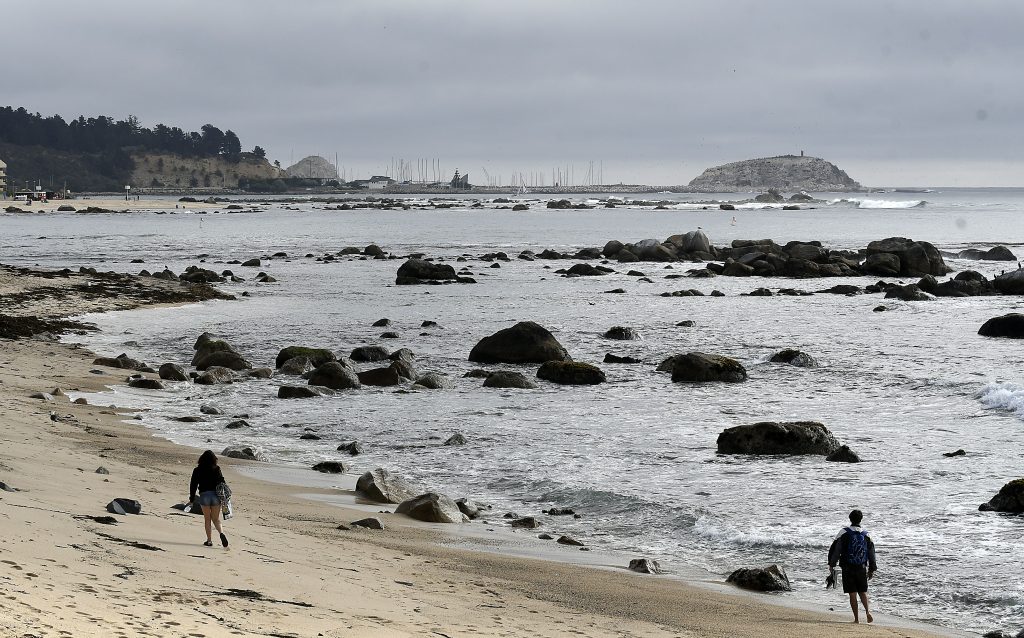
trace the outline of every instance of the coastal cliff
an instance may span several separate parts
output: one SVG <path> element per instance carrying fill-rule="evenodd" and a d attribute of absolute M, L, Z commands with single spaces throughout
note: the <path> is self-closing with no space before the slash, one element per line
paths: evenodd
<path fill-rule="evenodd" d="M 834 164 L 817 157 L 785 155 L 775 157 L 746 160 L 709 168 L 689 183 L 688 188 L 693 191 L 702 192 L 763 191 L 770 189 L 789 191 L 841 192 L 863 190 L 862 186 Z"/>

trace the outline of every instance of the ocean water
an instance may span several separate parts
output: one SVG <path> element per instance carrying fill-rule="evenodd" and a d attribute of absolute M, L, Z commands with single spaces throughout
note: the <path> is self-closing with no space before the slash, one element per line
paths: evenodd
<path fill-rule="evenodd" d="M 861 508 L 878 547 L 879 572 L 871 587 L 877 610 L 963 629 L 1019 628 L 1024 623 L 1023 518 L 977 511 L 1006 481 L 1024 476 L 1024 344 L 976 335 L 985 319 L 1024 307 L 1020 297 L 950 299 L 913 303 L 885 300 L 889 312 L 871 312 L 882 296 L 747 297 L 739 294 L 763 286 L 820 290 L 843 282 L 864 285 L 875 279 L 664 279 L 692 265 L 630 264 L 654 280 L 648 284 L 620 273 L 594 278 L 564 279 L 552 272 L 575 262 L 514 260 L 495 269 L 475 257 L 486 252 L 574 248 L 671 235 L 702 227 L 717 246 L 737 238 L 816 239 L 834 248 L 861 248 L 874 239 L 897 235 L 927 240 L 948 251 L 1003 244 L 1024 258 L 1024 189 L 938 190 L 931 192 L 823 196 L 827 203 L 801 212 L 752 205 L 730 213 L 703 207 L 708 195 L 657 194 L 667 207 L 553 211 L 526 195 L 530 212 L 471 208 L 468 200 L 449 210 L 327 211 L 312 203 L 259 206 L 259 212 L 195 214 L 187 209 L 131 215 L 2 215 L 1 262 L 50 266 L 87 265 L 120 271 L 183 269 L 205 255 L 208 269 L 229 268 L 250 281 L 221 288 L 252 295 L 236 301 L 88 316 L 103 332 L 81 338 L 100 354 L 129 353 L 152 363 L 189 361 L 195 337 L 205 329 L 223 335 L 257 365 L 271 365 L 280 347 L 297 344 L 330 347 L 341 355 L 364 343 L 413 349 L 420 370 L 447 373 L 456 389 L 407 393 L 371 388 L 305 401 L 278 401 L 275 390 L 292 377 L 215 387 L 178 385 L 163 393 L 118 389 L 116 400 L 148 408 L 143 422 L 172 440 L 219 450 L 230 444 L 257 444 L 276 460 L 304 464 L 338 457 L 339 442 L 361 440 L 367 453 L 352 460 L 357 472 L 383 465 L 455 497 L 466 496 L 526 515 L 557 505 L 583 513 L 581 520 L 549 519 L 547 529 L 573 534 L 589 544 L 652 556 L 670 568 L 699 567 L 721 575 L 742 566 L 779 563 L 794 582 L 793 599 L 845 607 L 841 594 L 823 590 L 827 548 L 852 508 Z M 536 391 L 491 390 L 461 376 L 472 367 L 467 354 L 480 338 L 520 320 L 534 320 L 552 330 L 575 359 L 602 365 L 609 382 L 592 388 L 543 385 Z M 821 457 L 748 457 L 716 455 L 716 436 L 727 427 L 764 420 L 820 420 L 865 460 L 856 465 L 825 463 Z M 345 259 L 327 265 L 306 257 L 375 242 L 394 254 L 422 252 L 449 260 L 466 254 L 477 285 L 393 286 L 399 261 Z M 751 377 L 743 384 L 682 385 L 653 370 L 668 355 L 692 350 L 725 354 L 741 360 Z M 172 418 L 197 413 L 202 402 L 216 403 L 230 414 L 248 414 L 252 429 L 225 431 L 225 419 L 185 424 Z M 766 363 L 773 353 L 788 346 L 804 350 L 820 361 L 820 368 L 802 369 Z M 281 252 L 290 256 L 263 263 L 278 284 L 254 284 L 256 270 L 222 263 Z M 644 338 L 630 342 L 607 341 L 601 334 L 614 324 L 635 327 Z M 992 275 L 1015 264 L 953 260 L 951 266 Z M 723 291 L 726 297 L 662 298 L 659 293 L 684 288 Z M 382 340 L 372 321 L 389 317 L 401 339 Z M 644 359 L 635 365 L 600 364 L 606 351 Z M 455 431 L 470 441 L 464 448 L 440 445 Z M 961 448 L 968 456 L 947 459 L 943 453 Z M 298 440 L 307 427 L 323 439 Z M 597 202 L 602 196 L 573 195 L 572 200 Z M 696 322 L 693 328 L 675 327 L 684 318 Z M 621 286 L 627 294 L 603 294 Z"/>

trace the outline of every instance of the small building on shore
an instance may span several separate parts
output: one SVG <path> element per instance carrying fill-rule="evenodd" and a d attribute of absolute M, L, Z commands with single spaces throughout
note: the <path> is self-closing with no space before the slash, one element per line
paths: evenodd
<path fill-rule="evenodd" d="M 370 190 L 383 190 L 395 183 L 395 180 L 385 176 L 372 176 L 367 182 L 367 188 Z"/>
<path fill-rule="evenodd" d="M 7 164 L 2 160 L 0 160 L 0 193 L 6 193 L 7 185 L 6 176 L 6 172 Z"/>

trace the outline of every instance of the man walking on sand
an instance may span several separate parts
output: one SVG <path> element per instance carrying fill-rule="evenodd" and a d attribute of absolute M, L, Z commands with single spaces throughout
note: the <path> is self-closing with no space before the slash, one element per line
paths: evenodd
<path fill-rule="evenodd" d="M 849 594 L 851 607 L 855 623 L 859 623 L 858 598 L 863 605 L 867 622 L 871 623 L 873 618 L 869 608 L 868 589 L 868 581 L 877 570 L 874 545 L 867 531 L 859 527 L 863 517 L 862 511 L 854 509 L 849 515 L 851 525 L 843 528 L 830 547 L 828 558 L 830 573 L 834 575 L 835 568 L 838 562 L 842 570 L 842 581 L 843 591 Z"/>

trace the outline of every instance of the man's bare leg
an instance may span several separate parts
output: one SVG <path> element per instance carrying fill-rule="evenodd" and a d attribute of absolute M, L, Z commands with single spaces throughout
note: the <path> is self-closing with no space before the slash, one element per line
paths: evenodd
<path fill-rule="evenodd" d="M 873 617 L 869 609 L 869 603 L 868 596 L 867 592 L 860 592 L 859 596 L 865 610 L 865 616 L 868 623 L 873 623 Z"/>
<path fill-rule="evenodd" d="M 853 613 L 854 619 L 854 623 L 859 623 L 858 601 L 857 600 L 858 594 L 854 592 L 849 592 L 850 601 L 850 605 Z"/>

